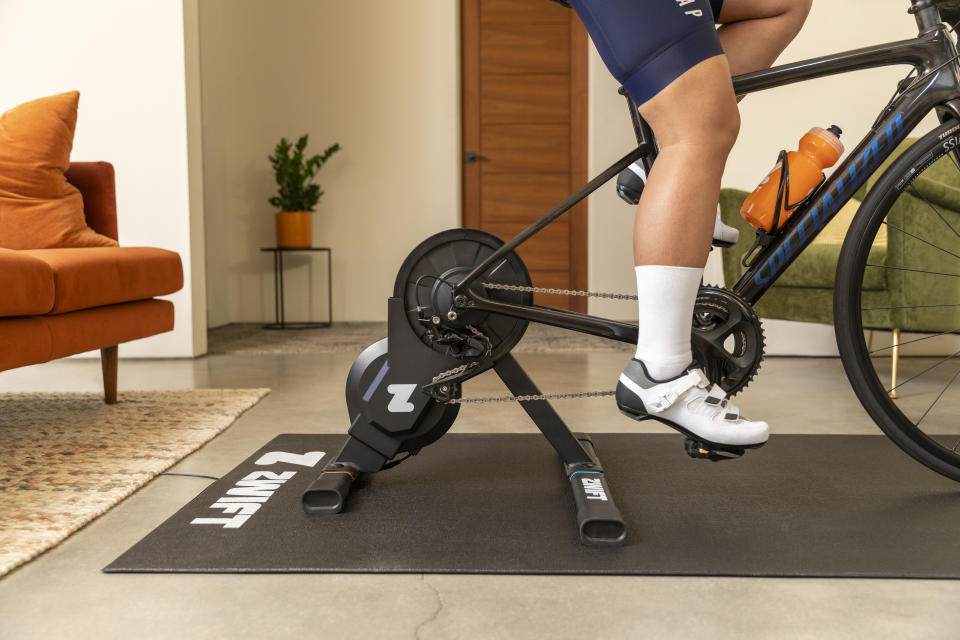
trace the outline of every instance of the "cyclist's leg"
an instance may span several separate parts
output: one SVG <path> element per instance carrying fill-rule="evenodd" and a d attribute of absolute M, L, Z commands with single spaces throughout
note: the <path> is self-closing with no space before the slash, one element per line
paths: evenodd
<path fill-rule="evenodd" d="M 725 56 L 719 54 L 693 66 L 638 109 L 658 139 L 660 152 L 649 176 L 637 210 L 634 229 L 634 256 L 637 273 L 640 329 L 636 358 L 644 361 L 653 378 L 665 380 L 684 371 L 691 361 L 690 335 L 694 303 L 708 255 L 715 226 L 715 212 L 725 163 L 739 132 L 740 118 Z"/>
<path fill-rule="evenodd" d="M 643 192 L 636 219 L 634 249 L 635 265 L 670 265 L 697 268 L 705 266 L 713 231 L 715 208 L 719 195 L 721 178 L 726 161 L 739 132 L 740 118 L 730 78 L 729 67 L 725 56 L 718 55 L 699 63 L 681 75 L 662 91 L 639 107 L 640 113 L 652 128 L 660 146 L 660 151 Z"/>
<path fill-rule="evenodd" d="M 710 384 L 703 372 L 691 365 L 690 337 L 694 306 L 714 230 L 714 213 L 725 163 L 739 132 L 740 118 L 726 57 L 718 54 L 695 65 L 638 108 L 657 136 L 660 151 L 640 200 L 635 223 L 634 244 L 639 303 L 637 354 L 620 376 L 616 396 L 620 411 L 637 419 L 656 418 L 711 448 L 737 448 L 762 445 L 769 437 L 768 423 L 741 418 L 737 408 L 727 403 L 722 389 Z"/>
<path fill-rule="evenodd" d="M 733 75 L 737 75 L 769 68 L 801 29 L 811 8 L 812 0 L 724 0 L 716 20 L 721 25 L 718 34 Z"/>
<path fill-rule="evenodd" d="M 735 409 L 722 402 L 723 392 L 711 388 L 702 372 L 692 371 L 690 340 L 693 309 L 713 233 L 715 209 L 725 162 L 739 131 L 739 113 L 732 86 L 730 70 L 715 29 L 713 12 L 707 0 L 672 0 L 656 3 L 633 0 L 571 0 L 611 72 L 626 87 L 659 140 L 660 154 L 649 177 L 637 211 L 634 246 L 639 305 L 637 354 L 620 377 L 616 398 L 621 411 L 638 419 L 656 418 L 706 442 L 735 446 L 757 445 L 767 440 L 767 424 L 743 420 Z"/>

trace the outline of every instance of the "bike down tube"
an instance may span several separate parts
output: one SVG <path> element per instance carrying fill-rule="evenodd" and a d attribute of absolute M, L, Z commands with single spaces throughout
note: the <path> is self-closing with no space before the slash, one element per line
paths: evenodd
<path fill-rule="evenodd" d="M 793 262 L 809 245 L 824 227 L 854 195 L 928 113 L 944 102 L 945 94 L 956 95 L 957 85 L 951 68 L 932 75 L 923 87 L 902 96 L 895 106 L 858 145 L 818 191 L 815 198 L 790 217 L 772 243 L 758 255 L 753 264 L 735 285 L 733 291 L 754 305 Z M 945 76 L 949 76 L 949 82 L 942 83 Z M 939 90 L 936 85 L 945 84 Z"/>
<path fill-rule="evenodd" d="M 781 229 L 773 243 L 754 259 L 754 264 L 732 289 L 754 305 L 843 206 L 890 155 L 899 143 L 920 123 L 927 113 L 941 107 L 960 118 L 957 108 L 958 81 L 955 44 L 942 28 L 932 28 L 915 39 L 880 45 L 786 65 L 734 78 L 735 92 L 739 95 L 820 77 L 875 67 L 908 64 L 916 69 L 923 84 L 901 95 L 881 113 L 872 129 L 818 191 L 816 198 L 796 212 Z"/>

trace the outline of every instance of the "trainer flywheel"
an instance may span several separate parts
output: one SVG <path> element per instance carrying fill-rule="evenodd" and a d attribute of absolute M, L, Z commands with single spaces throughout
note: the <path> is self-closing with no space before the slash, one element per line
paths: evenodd
<path fill-rule="evenodd" d="M 408 323 L 421 341 L 442 354 L 462 358 L 485 356 L 497 360 L 511 350 L 521 339 L 529 322 L 525 320 L 456 307 L 453 298 L 453 290 L 471 271 L 504 244 L 499 238 L 483 231 L 472 229 L 452 229 L 431 236 L 414 249 L 401 266 L 395 282 L 394 296 L 402 299 Z M 484 288 L 483 283 L 529 287 L 531 280 L 525 265 L 515 252 L 510 252 L 494 264 L 471 285 L 471 290 L 492 300 L 523 305 L 532 304 L 532 293 L 526 292 Z"/>

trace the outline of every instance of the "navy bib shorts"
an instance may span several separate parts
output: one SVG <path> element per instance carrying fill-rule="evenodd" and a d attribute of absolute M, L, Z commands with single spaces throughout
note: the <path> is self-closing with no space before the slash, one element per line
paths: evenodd
<path fill-rule="evenodd" d="M 626 89 L 638 106 L 642 105 L 695 65 L 709 58 L 724 54 L 714 26 L 724 0 L 568 0 L 585 26 L 601 57 L 612 74 Z"/>

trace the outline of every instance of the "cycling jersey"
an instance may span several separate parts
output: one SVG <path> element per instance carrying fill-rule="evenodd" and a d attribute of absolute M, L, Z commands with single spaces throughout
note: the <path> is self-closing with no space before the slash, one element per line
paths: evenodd
<path fill-rule="evenodd" d="M 583 22 L 607 67 L 614 76 L 626 89 L 637 104 L 642 105 L 692 67 L 708 58 L 724 54 L 715 27 L 724 0 L 567 0 Z"/>

